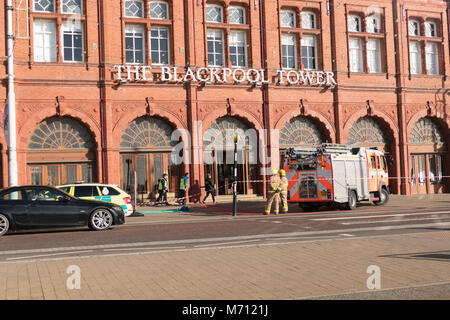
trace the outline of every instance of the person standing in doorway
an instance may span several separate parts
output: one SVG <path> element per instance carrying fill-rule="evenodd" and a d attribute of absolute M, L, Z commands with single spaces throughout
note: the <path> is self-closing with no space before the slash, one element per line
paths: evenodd
<path fill-rule="evenodd" d="M 169 205 L 168 200 L 167 202 L 168 184 L 168 180 L 167 175 L 168 174 L 164 173 L 162 178 L 159 180 L 158 187 L 158 191 L 159 195 L 157 200 L 157 204 L 162 204 L 163 202 L 161 201 L 164 201 L 164 204 Z"/>
<path fill-rule="evenodd" d="M 288 179 L 286 178 L 286 174 L 285 170 L 282 169 L 279 171 L 280 175 L 280 187 L 281 191 L 280 192 L 280 198 L 282 206 L 281 212 L 283 213 L 287 213 L 288 211 L 287 195 L 288 191 Z"/>
<path fill-rule="evenodd" d="M 275 215 L 278 215 L 279 211 L 280 195 L 280 179 L 278 175 L 278 171 L 272 167 L 271 172 L 271 176 L 269 182 L 269 191 L 264 213 L 265 215 L 269 215 L 271 210 L 272 204 L 274 202 L 275 202 L 275 206 L 274 211 Z"/>
<path fill-rule="evenodd" d="M 202 202 L 203 203 L 205 203 L 206 200 L 211 193 L 213 203 L 216 203 L 215 198 L 215 187 L 212 181 L 211 175 L 208 175 L 206 179 L 205 180 L 205 188 L 206 194 Z"/>

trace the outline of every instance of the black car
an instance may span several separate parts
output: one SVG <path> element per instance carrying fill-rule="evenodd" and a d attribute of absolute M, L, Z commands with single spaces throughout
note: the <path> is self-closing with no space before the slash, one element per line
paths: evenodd
<path fill-rule="evenodd" d="M 21 186 L 7 188 L 0 191 L 0 236 L 11 230 L 38 229 L 58 227 L 75 227 L 87 226 L 94 230 L 105 230 L 109 228 L 113 225 L 123 224 L 125 220 L 122 208 L 118 205 L 104 202 L 89 200 L 83 200 L 73 197 L 66 193 L 58 189 L 47 186 Z"/>

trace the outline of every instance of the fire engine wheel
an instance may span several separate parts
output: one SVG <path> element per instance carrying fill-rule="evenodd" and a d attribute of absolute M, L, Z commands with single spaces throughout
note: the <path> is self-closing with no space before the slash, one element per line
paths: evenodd
<path fill-rule="evenodd" d="M 356 209 L 357 205 L 357 196 L 355 192 L 354 191 L 350 191 L 349 194 L 348 202 L 346 204 L 346 209 L 348 210 L 352 210 Z"/>
<path fill-rule="evenodd" d="M 382 189 L 380 192 L 380 200 L 378 201 L 374 201 L 373 203 L 378 206 L 384 205 L 388 202 L 389 198 L 389 194 L 386 189 Z"/>

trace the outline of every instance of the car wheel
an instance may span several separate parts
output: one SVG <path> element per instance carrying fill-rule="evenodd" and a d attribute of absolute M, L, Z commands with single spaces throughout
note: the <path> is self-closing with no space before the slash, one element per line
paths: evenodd
<path fill-rule="evenodd" d="M 379 201 L 375 201 L 373 202 L 374 204 L 379 206 L 384 205 L 388 202 L 389 198 L 389 194 L 387 190 L 386 189 L 382 189 L 380 192 L 380 199 Z"/>
<path fill-rule="evenodd" d="M 106 209 L 97 209 L 91 214 L 89 223 L 89 227 L 94 230 L 97 231 L 101 231 L 110 228 L 113 223 L 113 218 L 111 213 Z"/>
<path fill-rule="evenodd" d="M 350 191 L 349 194 L 348 203 L 346 205 L 346 209 L 348 210 L 352 210 L 356 209 L 357 205 L 357 197 L 355 192 L 354 191 Z"/>
<path fill-rule="evenodd" d="M 9 221 L 7 217 L 2 214 L 0 214 L 0 236 L 6 234 L 9 229 Z"/>

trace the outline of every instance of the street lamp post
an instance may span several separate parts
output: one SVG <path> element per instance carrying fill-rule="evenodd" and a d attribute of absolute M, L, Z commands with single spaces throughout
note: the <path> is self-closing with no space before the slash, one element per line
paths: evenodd
<path fill-rule="evenodd" d="M 236 134 L 234 137 L 234 166 L 233 185 L 233 216 L 237 216 L 237 144 L 238 138 Z"/>

